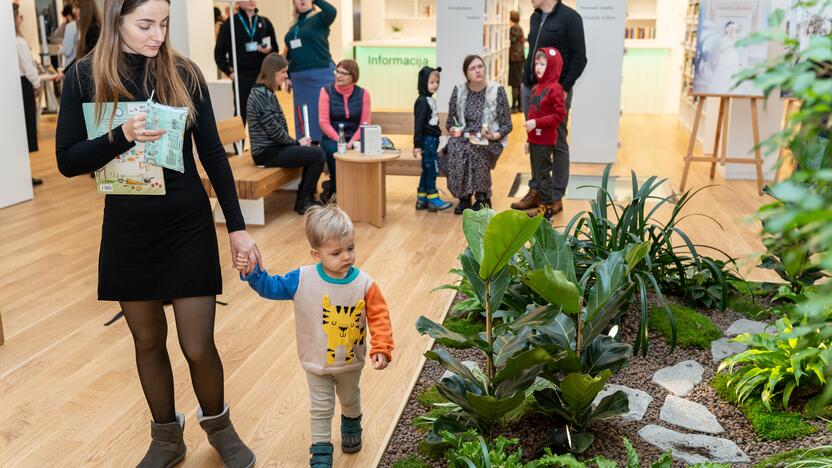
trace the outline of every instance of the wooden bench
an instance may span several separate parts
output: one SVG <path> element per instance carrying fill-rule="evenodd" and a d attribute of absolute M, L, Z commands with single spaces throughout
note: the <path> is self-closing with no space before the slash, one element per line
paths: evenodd
<path fill-rule="evenodd" d="M 412 157 L 413 145 L 413 112 L 397 112 L 379 111 L 372 114 L 372 123 L 381 126 L 383 134 L 392 140 L 397 149 L 402 153 L 400 158 L 386 163 L 386 175 L 420 176 L 422 171 L 421 166 L 421 158 Z M 440 113 L 440 128 L 444 128 L 444 124 L 447 118 L 447 113 Z M 440 172 L 439 176 L 445 176 L 444 172 Z"/>
<path fill-rule="evenodd" d="M 264 197 L 297 179 L 301 175 L 302 169 L 271 168 L 259 167 L 255 165 L 250 151 L 246 151 L 239 155 L 231 155 L 229 159 L 242 212 L 246 223 L 254 225 L 265 225 L 265 218 Z M 246 133 L 239 116 L 219 122 L 217 126 L 221 142 L 226 145 L 246 139 Z M 219 223 L 224 223 L 225 219 L 222 211 L 216 201 L 216 194 L 203 168 L 198 164 L 200 176 L 205 190 L 212 199 L 215 221 Z"/>

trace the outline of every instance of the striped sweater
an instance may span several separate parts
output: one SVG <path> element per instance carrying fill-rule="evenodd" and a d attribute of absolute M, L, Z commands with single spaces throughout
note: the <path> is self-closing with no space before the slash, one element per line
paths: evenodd
<path fill-rule="evenodd" d="M 257 156 L 270 146 L 290 146 L 300 144 L 289 133 L 286 119 L 275 94 L 264 85 L 258 83 L 252 89 L 247 104 L 247 119 L 252 155 Z"/>

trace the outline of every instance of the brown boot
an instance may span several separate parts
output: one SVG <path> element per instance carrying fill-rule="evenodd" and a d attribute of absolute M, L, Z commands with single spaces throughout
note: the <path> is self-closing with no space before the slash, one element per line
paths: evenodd
<path fill-rule="evenodd" d="M 529 209 L 536 208 L 539 203 L 539 194 L 538 190 L 534 188 L 530 188 L 527 194 L 519 201 L 515 202 L 510 205 L 512 209 L 524 211 Z"/>
<path fill-rule="evenodd" d="M 551 211 L 552 216 L 556 215 L 563 211 L 563 204 L 561 200 L 555 200 L 551 205 Z"/>
<path fill-rule="evenodd" d="M 149 448 L 144 457 L 136 468 L 168 468 L 173 467 L 179 463 L 184 459 L 186 452 L 186 447 L 183 438 L 183 433 L 185 417 L 180 413 L 176 413 L 177 421 L 169 423 L 161 424 L 151 421 L 151 434 L 152 440 Z"/>
<path fill-rule="evenodd" d="M 254 454 L 241 440 L 237 434 L 230 420 L 230 411 L 228 406 L 226 405 L 223 412 L 216 416 L 212 416 L 208 417 L 204 416 L 201 409 L 197 413 L 198 419 L 201 426 L 207 434 L 209 442 L 217 451 L 222 459 L 225 468 L 249 468 L 254 466 L 256 458 Z"/>

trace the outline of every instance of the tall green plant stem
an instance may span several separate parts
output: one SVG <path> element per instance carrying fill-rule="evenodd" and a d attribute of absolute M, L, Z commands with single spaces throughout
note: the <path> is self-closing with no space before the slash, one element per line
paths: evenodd
<path fill-rule="evenodd" d="M 582 342 L 581 344 L 582 336 L 582 332 L 583 310 L 582 306 L 583 304 L 583 296 L 579 300 L 577 323 L 576 346 L 575 352 L 577 357 L 580 358 L 581 354 Z"/>
<path fill-rule="evenodd" d="M 488 384 L 489 388 L 494 376 L 493 345 L 492 313 L 491 298 L 491 278 L 485 282 L 486 293 L 486 302 L 485 306 L 486 318 L 486 336 L 489 347 L 487 354 L 487 372 Z"/>

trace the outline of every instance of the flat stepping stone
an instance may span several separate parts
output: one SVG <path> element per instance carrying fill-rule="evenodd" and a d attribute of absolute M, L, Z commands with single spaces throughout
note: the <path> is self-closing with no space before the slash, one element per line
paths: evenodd
<path fill-rule="evenodd" d="M 641 390 L 634 389 L 624 386 L 612 384 L 607 384 L 603 390 L 598 394 L 593 402 L 593 406 L 597 406 L 602 399 L 618 391 L 622 391 L 626 393 L 629 401 L 629 411 L 621 416 L 622 419 L 630 421 L 641 421 L 653 399 L 649 394 Z"/>
<path fill-rule="evenodd" d="M 750 459 L 732 440 L 697 434 L 684 434 L 656 425 L 647 425 L 637 433 L 642 439 L 663 451 L 671 449 L 673 458 L 683 461 L 688 464 L 707 463 L 749 463 Z"/>
<path fill-rule="evenodd" d="M 713 362 L 720 362 L 727 357 L 746 351 L 749 347 L 742 343 L 733 342 L 728 338 L 721 338 L 711 343 L 711 353 Z"/>
<path fill-rule="evenodd" d="M 657 371 L 652 378 L 652 382 L 662 387 L 669 392 L 678 396 L 686 396 L 696 385 L 702 381 L 704 369 L 698 362 L 691 360 L 687 360 L 679 363 L 671 367 L 664 368 Z"/>
<path fill-rule="evenodd" d="M 479 367 L 478 363 L 474 361 L 466 360 L 467 361 L 462 361 L 461 364 L 462 364 L 470 370 L 472 370 Z M 451 370 L 446 370 L 441 377 L 440 380 L 450 377 L 457 374 L 450 371 Z"/>
<path fill-rule="evenodd" d="M 660 412 L 660 419 L 665 422 L 677 426 L 694 431 L 711 434 L 719 434 L 724 432 L 724 428 L 719 423 L 714 415 L 703 405 L 672 395 L 668 395 Z"/>
<path fill-rule="evenodd" d="M 764 333 L 769 324 L 767 324 L 762 322 L 745 319 L 740 319 L 733 323 L 725 332 L 725 336 L 731 337 L 746 333 L 755 334 Z"/>

